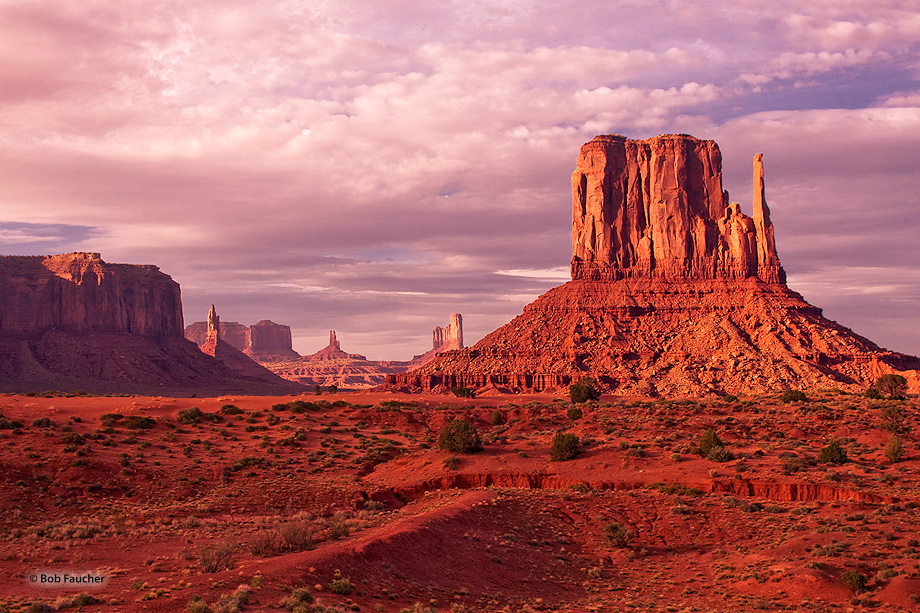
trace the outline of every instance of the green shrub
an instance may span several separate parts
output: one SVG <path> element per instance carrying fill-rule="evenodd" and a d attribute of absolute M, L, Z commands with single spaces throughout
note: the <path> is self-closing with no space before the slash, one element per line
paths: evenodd
<path fill-rule="evenodd" d="M 573 406 L 568 409 L 567 414 L 567 419 L 574 421 L 582 418 L 583 414 L 582 409 Z"/>
<path fill-rule="evenodd" d="M 335 570 L 333 578 L 328 585 L 328 589 L 333 593 L 341 595 L 348 595 L 354 590 L 354 586 L 349 578 L 344 578 L 339 570 Z"/>
<path fill-rule="evenodd" d="M 306 588 L 297 588 L 292 591 L 290 596 L 283 601 L 282 606 L 289 611 L 301 610 L 305 611 L 309 609 L 300 605 L 308 605 L 313 603 L 314 599 L 310 593 Z"/>
<path fill-rule="evenodd" d="M 133 415 L 131 416 L 126 416 L 120 424 L 129 429 L 152 429 L 156 423 L 153 418 Z"/>
<path fill-rule="evenodd" d="M 177 422 L 184 424 L 191 424 L 198 423 L 203 417 L 203 412 L 197 407 L 191 407 L 191 408 L 180 410 L 177 416 Z"/>
<path fill-rule="evenodd" d="M 477 452 L 483 449 L 479 432 L 466 420 L 461 418 L 458 418 L 443 427 L 439 435 L 438 442 L 438 447 L 442 450 L 454 453 L 467 454 Z"/>
<path fill-rule="evenodd" d="M 618 548 L 624 548 L 628 546 L 634 536 L 629 530 L 619 523 L 609 523 L 604 526 L 603 532 L 605 540 L 611 545 Z"/>
<path fill-rule="evenodd" d="M 734 395 L 728 394 L 723 399 L 724 402 L 730 403 L 734 403 L 738 401 L 738 397 Z"/>
<path fill-rule="evenodd" d="M 593 379 L 585 377 L 581 379 L 576 383 L 570 385 L 569 390 L 570 399 L 574 403 L 583 403 L 592 400 L 596 400 L 600 398 L 601 393 Z"/>
<path fill-rule="evenodd" d="M 892 399 L 902 399 L 907 387 L 907 382 L 906 378 L 900 375 L 892 374 L 885 374 L 878 378 L 873 386 L 876 389 L 881 393 Z"/>
<path fill-rule="evenodd" d="M 901 438 L 895 435 L 889 438 L 884 449 L 885 456 L 890 462 L 895 463 L 900 461 L 904 455 L 905 451 Z"/>
<path fill-rule="evenodd" d="M 869 399 L 873 399 L 877 400 L 882 398 L 882 395 L 879 390 L 873 387 L 869 387 L 865 392 L 864 396 Z"/>
<path fill-rule="evenodd" d="M 840 464 L 847 462 L 847 452 L 837 441 L 833 441 L 820 450 L 818 460 L 823 463 Z"/>
<path fill-rule="evenodd" d="M 578 453 L 579 438 L 575 434 L 559 432 L 553 438 L 551 442 L 550 453 L 550 457 L 551 461 L 565 461 L 574 459 Z"/>
<path fill-rule="evenodd" d="M 338 389 L 337 385 L 331 383 L 328 387 L 328 392 L 329 394 L 333 394 L 337 393 Z"/>
<path fill-rule="evenodd" d="M 450 390 L 456 397 L 469 398 L 474 398 L 474 390 L 468 387 L 455 387 Z"/>
<path fill-rule="evenodd" d="M 195 595 L 187 602 L 186 608 L 189 613 L 211 613 L 211 609 L 203 599 L 199 595 Z"/>
<path fill-rule="evenodd" d="M 783 391 L 780 399 L 782 403 L 801 402 L 807 402 L 808 399 L 804 393 L 799 390 L 789 389 Z"/>
<path fill-rule="evenodd" d="M 866 576 L 854 570 L 847 570 L 841 576 L 841 581 L 850 589 L 855 593 L 859 593 L 865 591 L 868 583 Z"/>
<path fill-rule="evenodd" d="M 245 411 L 234 405 L 230 404 L 225 404 L 220 408 L 220 412 L 225 415 L 236 415 L 241 414 Z"/>
<path fill-rule="evenodd" d="M 46 417 L 36 419 L 32 422 L 32 426 L 35 427 L 51 428 L 55 428 L 56 426 L 55 422 L 50 419 Z"/>
<path fill-rule="evenodd" d="M 724 451 L 725 449 L 725 443 L 723 443 L 719 436 L 713 428 L 710 428 L 704 432 L 702 437 L 700 437 L 700 455 L 706 458 L 715 451 L 720 448 Z"/>
<path fill-rule="evenodd" d="M 504 413 L 498 410 L 493 410 L 490 414 L 488 419 L 491 424 L 496 425 L 500 425 L 505 423 L 505 417 Z"/>

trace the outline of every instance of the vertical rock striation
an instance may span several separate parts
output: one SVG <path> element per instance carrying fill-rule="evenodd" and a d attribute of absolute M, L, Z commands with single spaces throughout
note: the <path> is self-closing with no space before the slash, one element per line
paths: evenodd
<path fill-rule="evenodd" d="M 765 196 L 762 155 L 755 156 L 753 170 L 753 216 L 747 217 L 722 188 L 721 152 L 715 142 L 684 135 L 665 135 L 636 142 L 617 135 L 598 136 L 581 148 L 572 180 L 572 281 L 551 290 L 526 307 L 521 315 L 469 348 L 444 352 L 414 371 L 387 376 L 389 388 L 448 390 L 458 386 L 516 391 L 561 388 L 585 376 L 595 378 L 606 390 L 647 395 L 766 393 L 784 387 L 836 387 L 861 390 L 885 372 L 903 372 L 916 388 L 920 359 L 886 350 L 831 320 L 789 288 L 775 247 L 773 227 Z"/>
<path fill-rule="evenodd" d="M 464 347 L 463 343 L 462 316 L 458 313 L 452 313 L 449 325 L 442 327 L 438 326 L 433 329 L 433 344 L 432 351 L 437 353 L 449 350 L 461 349 Z"/>
<path fill-rule="evenodd" d="M 756 277 L 768 283 L 785 283 L 785 278 L 773 242 L 773 228 L 763 196 L 763 170 L 759 155 L 755 163 L 755 184 L 760 176 L 760 190 L 755 198 L 754 219 L 745 216 L 722 188 L 721 152 L 714 141 L 697 139 L 687 135 L 665 135 L 641 141 L 606 135 L 597 137 L 582 147 L 572 179 L 573 201 L 573 256 L 571 266 L 573 279 L 615 280 L 628 277 L 687 278 L 741 278 Z"/>

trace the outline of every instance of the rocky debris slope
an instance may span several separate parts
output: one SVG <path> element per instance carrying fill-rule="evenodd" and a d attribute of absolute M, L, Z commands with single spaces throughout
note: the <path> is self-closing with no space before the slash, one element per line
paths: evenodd
<path fill-rule="evenodd" d="M 524 313 L 468 349 L 444 352 L 419 369 L 386 378 L 388 388 L 445 389 L 459 386 L 511 390 L 559 388 L 586 376 L 596 378 L 605 389 L 624 393 L 657 394 L 760 393 L 786 387 L 834 387 L 863 389 L 883 373 L 901 371 L 917 386 L 918 358 L 884 350 L 833 321 L 787 286 L 776 250 L 764 186 L 762 156 L 754 159 L 754 216 L 748 218 L 721 187 L 721 155 L 716 143 L 684 135 L 668 135 L 635 142 L 620 136 L 600 136 L 583 146 L 573 176 L 573 235 L 572 281 L 548 292 L 523 309 Z"/>
<path fill-rule="evenodd" d="M 180 286 L 155 266 L 105 263 L 98 253 L 77 253 L 47 256 L 0 256 L 0 390 L 9 391 L 79 390 L 96 393 L 214 394 L 230 391 L 261 393 L 280 389 L 241 377 L 184 340 Z"/>

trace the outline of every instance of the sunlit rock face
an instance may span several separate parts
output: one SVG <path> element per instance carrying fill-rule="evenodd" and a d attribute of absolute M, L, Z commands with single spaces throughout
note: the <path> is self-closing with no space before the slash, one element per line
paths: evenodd
<path fill-rule="evenodd" d="M 389 388 L 448 390 L 453 387 L 492 388 L 508 391 L 559 389 L 583 377 L 592 377 L 607 391 L 648 395 L 685 395 L 766 393 L 786 387 L 833 387 L 863 389 L 885 372 L 903 372 L 916 388 L 919 359 L 885 350 L 832 321 L 786 286 L 765 196 L 763 161 L 758 153 L 753 164 L 753 213 L 749 218 L 722 188 L 721 154 L 716 143 L 686 135 L 665 135 L 638 141 L 607 134 L 582 145 L 572 178 L 572 281 L 549 291 L 524 308 L 523 313 L 468 349 L 445 351 L 415 371 L 387 376 Z"/>
<path fill-rule="evenodd" d="M 785 276 L 776 253 L 772 225 L 764 196 L 762 163 L 759 154 L 754 163 L 755 194 L 753 218 L 746 216 L 722 188 L 721 152 L 714 141 L 697 139 L 687 135 L 666 135 L 639 141 L 609 135 L 597 137 L 582 147 L 572 179 L 573 201 L 573 238 L 572 279 L 614 280 L 627 277 L 686 278 L 757 278 L 768 283 L 784 283 Z"/>

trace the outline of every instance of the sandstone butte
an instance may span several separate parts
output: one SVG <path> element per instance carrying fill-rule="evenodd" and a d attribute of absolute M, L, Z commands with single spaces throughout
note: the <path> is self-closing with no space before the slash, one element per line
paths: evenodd
<path fill-rule="evenodd" d="M 363 355 L 343 351 L 335 330 L 330 331 L 328 345 L 313 354 L 302 356 L 292 349 L 291 327 L 264 320 L 250 327 L 236 322 L 219 322 L 218 338 L 239 350 L 267 369 L 287 380 L 309 386 L 324 386 L 335 385 L 344 389 L 360 389 L 373 387 L 382 384 L 388 374 L 400 373 L 425 364 L 441 352 L 463 348 L 462 315 L 453 312 L 448 325 L 435 327 L 432 332 L 432 349 L 407 361 L 381 360 L 369 360 Z M 208 338 L 210 325 L 207 320 L 191 324 L 185 328 L 185 337 L 194 342 L 205 352 L 214 355 L 204 347 Z M 224 351 L 222 355 L 226 356 L 230 351 Z"/>
<path fill-rule="evenodd" d="M 80 390 L 93 393 L 214 394 L 231 392 L 282 393 L 296 387 L 287 382 L 273 383 L 242 376 L 201 351 L 184 338 L 180 285 L 154 265 L 106 264 L 98 253 L 81 252 L 49 256 L 0 256 L 0 391 L 21 392 L 52 390 L 67 391 Z"/>
<path fill-rule="evenodd" d="M 560 389 L 583 377 L 592 377 L 607 391 L 648 395 L 762 394 L 785 388 L 816 388 L 866 389 L 879 375 L 899 371 L 916 391 L 920 359 L 886 350 L 824 316 L 788 286 L 776 249 L 765 191 L 761 154 L 755 156 L 753 217 L 747 217 L 722 188 L 721 154 L 716 142 L 685 135 L 664 135 L 637 142 L 618 135 L 601 135 L 582 146 L 572 179 L 573 211 L 571 282 L 552 289 L 524 308 L 523 313 L 469 348 L 444 352 L 417 370 L 388 376 L 386 388 L 414 390 L 445 390 L 457 386 L 515 391 Z"/>

